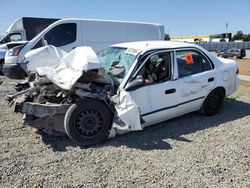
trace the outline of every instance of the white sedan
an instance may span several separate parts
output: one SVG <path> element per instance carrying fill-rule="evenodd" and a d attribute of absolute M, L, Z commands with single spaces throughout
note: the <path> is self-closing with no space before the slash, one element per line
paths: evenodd
<path fill-rule="evenodd" d="M 57 131 L 66 133 L 71 139 L 81 145 L 90 145 L 102 142 L 109 136 L 137 130 L 141 130 L 145 127 L 151 125 L 194 111 L 199 111 L 205 115 L 211 116 L 217 113 L 221 106 L 225 97 L 232 94 L 237 88 L 239 84 L 237 64 L 232 60 L 218 58 L 199 46 L 192 44 L 162 41 L 143 41 L 141 42 L 136 42 L 117 44 L 110 47 L 98 53 L 95 62 L 97 66 L 99 60 L 103 64 L 94 69 L 85 70 L 81 78 L 73 77 L 77 82 L 70 83 L 66 88 L 63 81 L 58 80 L 58 76 L 53 80 L 56 71 L 49 71 L 54 73 L 47 77 L 51 79 L 56 88 L 49 88 L 50 96 L 44 97 L 41 86 L 48 87 L 47 82 L 39 85 L 35 90 L 29 91 L 30 97 L 26 97 L 22 102 L 17 104 L 19 110 L 15 110 L 25 114 L 26 122 L 32 126 L 38 128 L 52 129 Z M 39 96 L 35 96 L 34 93 L 41 93 L 44 100 L 38 100 Z M 63 76 L 64 80 L 69 78 Z M 75 74 L 67 74 L 70 76 Z M 102 69 L 106 71 L 99 71 Z M 50 103 L 57 103 L 53 105 Z"/>

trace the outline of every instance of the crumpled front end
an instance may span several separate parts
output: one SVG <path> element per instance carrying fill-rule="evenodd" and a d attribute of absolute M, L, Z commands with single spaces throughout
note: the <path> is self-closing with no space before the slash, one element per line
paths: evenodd
<path fill-rule="evenodd" d="M 65 113 L 72 104 L 84 98 L 93 98 L 101 100 L 107 100 L 113 92 L 113 88 L 112 81 L 104 70 L 96 55 L 90 47 L 79 47 L 62 57 L 56 55 L 58 50 L 54 47 L 48 46 L 34 52 L 30 52 L 25 56 L 25 60 L 31 65 L 33 64 L 41 65 L 37 69 L 36 79 L 32 82 L 26 82 L 20 91 L 13 95 L 9 95 L 8 99 L 11 103 L 15 112 L 19 112 L 23 114 L 24 123 L 38 129 L 43 129 L 50 130 L 51 132 L 66 133 L 63 126 Z M 40 57 L 48 56 L 49 59 L 49 54 L 52 54 L 54 60 L 42 67 L 42 61 Z M 37 62 L 38 58 L 41 62 Z"/>
<path fill-rule="evenodd" d="M 83 145 L 90 145 L 90 143 L 98 143 L 104 138 L 107 133 L 109 137 L 113 137 L 117 134 L 123 134 L 127 132 L 138 130 L 142 130 L 142 128 L 139 109 L 127 92 L 118 92 L 118 95 L 112 79 L 104 69 L 102 64 L 97 57 L 93 50 L 89 47 L 80 47 L 75 49 L 69 53 L 62 56 L 58 54 L 58 49 L 52 46 L 48 46 L 38 50 L 32 51 L 25 55 L 25 59 L 28 67 L 36 67 L 37 72 L 33 81 L 19 85 L 17 88 L 20 91 L 13 95 L 9 95 L 8 98 L 11 102 L 15 112 L 19 112 L 23 114 L 23 119 L 24 123 L 38 129 L 43 129 L 51 134 L 58 135 L 63 135 L 67 134 L 73 141 L 75 137 L 74 132 L 77 128 L 78 132 L 76 135 L 83 134 L 86 138 Z M 46 66 L 42 66 L 42 59 L 47 60 L 51 55 L 54 61 L 47 62 Z M 102 132 L 103 130 L 107 131 L 97 139 L 94 137 L 100 133 L 98 131 Z M 87 106 L 91 104 L 98 107 L 86 107 L 85 102 Z M 70 126 L 75 126 L 72 130 L 67 130 Z M 73 120 L 68 121 L 69 115 Z M 81 143 L 77 137 L 76 142 Z M 93 142 L 89 142 L 90 136 Z M 74 107 L 75 111 L 71 112 Z"/>
<path fill-rule="evenodd" d="M 109 98 L 113 91 L 112 85 L 110 84 L 97 83 L 81 81 L 81 77 L 76 84 L 75 83 L 73 88 L 69 90 L 65 90 L 50 82 L 46 78 L 42 78 L 38 77 L 39 81 L 35 81 L 31 83 L 29 88 L 21 91 L 13 95 L 9 95 L 8 98 L 13 108 L 14 112 L 19 112 L 23 114 L 23 118 L 24 124 L 28 124 L 32 127 L 39 129 L 45 129 L 51 132 L 55 133 L 55 132 L 64 134 L 65 132 L 63 125 L 65 115 L 69 107 L 73 104 L 84 99 L 88 98 L 92 98 L 105 101 Z M 89 71 L 83 74 L 83 77 L 87 75 L 92 75 L 93 77 L 97 77 L 97 82 L 99 75 L 95 72 Z M 92 80 L 96 81 L 95 79 Z"/>

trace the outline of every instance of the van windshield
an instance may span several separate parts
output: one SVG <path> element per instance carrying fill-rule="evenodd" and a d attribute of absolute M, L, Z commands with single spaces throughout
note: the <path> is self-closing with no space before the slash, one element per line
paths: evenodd
<path fill-rule="evenodd" d="M 113 78 L 120 83 L 122 83 L 121 82 L 127 73 L 129 69 L 134 61 L 136 57 L 137 53 L 134 53 L 134 51 L 130 49 L 124 48 L 113 47 L 109 47 L 109 48 L 103 50 L 97 54 L 97 55 L 99 59 L 102 63 L 107 73 Z"/>

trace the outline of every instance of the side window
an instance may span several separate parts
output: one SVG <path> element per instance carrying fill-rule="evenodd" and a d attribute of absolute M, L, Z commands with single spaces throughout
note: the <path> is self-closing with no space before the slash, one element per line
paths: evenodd
<path fill-rule="evenodd" d="M 170 79 L 171 75 L 171 68 L 170 70 L 171 63 L 171 59 L 170 52 L 162 52 L 164 53 L 160 53 L 152 55 L 148 58 L 141 70 L 139 71 L 138 75 L 143 78 L 146 84 L 149 84 L 162 82 Z"/>
<path fill-rule="evenodd" d="M 195 74 L 206 71 L 213 69 L 210 63 L 206 57 L 197 51 L 193 50 L 185 50 L 181 51 L 177 51 L 176 54 L 179 77 L 182 77 Z"/>
<path fill-rule="evenodd" d="M 77 27 L 75 23 L 65 23 L 67 24 L 62 24 L 55 27 L 46 34 L 44 38 L 47 42 L 47 43 L 55 46 L 58 47 L 66 45 L 72 43 L 76 40 L 76 29 Z"/>
<path fill-rule="evenodd" d="M 22 39 L 22 37 L 20 33 L 14 33 L 16 34 L 11 34 L 9 38 L 11 42 L 12 41 L 21 41 Z"/>
<path fill-rule="evenodd" d="M 22 39 L 22 37 L 20 33 L 10 33 L 12 34 L 8 34 L 6 37 L 2 39 L 1 43 L 5 43 L 13 41 L 21 41 Z"/>

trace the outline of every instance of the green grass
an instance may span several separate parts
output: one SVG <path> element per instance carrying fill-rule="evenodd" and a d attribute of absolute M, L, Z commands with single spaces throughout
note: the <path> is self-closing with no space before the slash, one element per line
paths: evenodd
<path fill-rule="evenodd" d="M 227 97 L 229 99 L 233 99 L 234 100 L 238 99 L 242 96 L 244 95 L 241 93 L 236 93 Z"/>
<path fill-rule="evenodd" d="M 247 86 L 245 87 L 250 87 L 250 82 L 248 81 L 241 80 L 240 83 L 242 85 Z"/>

